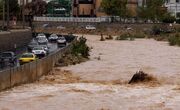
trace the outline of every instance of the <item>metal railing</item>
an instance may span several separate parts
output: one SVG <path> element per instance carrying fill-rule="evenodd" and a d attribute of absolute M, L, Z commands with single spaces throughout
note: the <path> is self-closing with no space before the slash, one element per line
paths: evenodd
<path fill-rule="evenodd" d="M 104 17 L 91 18 L 93 17 L 86 18 L 74 17 L 34 17 L 34 21 L 45 21 L 50 22 L 48 21 L 61 22 L 98 22 L 96 23 L 101 22 L 107 22 L 109 19 L 110 18 Z"/>

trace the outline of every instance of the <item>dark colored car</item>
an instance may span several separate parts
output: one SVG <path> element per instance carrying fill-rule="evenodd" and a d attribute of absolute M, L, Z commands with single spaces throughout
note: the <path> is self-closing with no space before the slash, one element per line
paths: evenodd
<path fill-rule="evenodd" d="M 15 66 L 17 63 L 17 59 L 15 54 L 13 54 L 15 53 L 10 51 L 8 52 L 2 52 L 0 55 L 0 61 L 2 65 L 3 66 Z"/>

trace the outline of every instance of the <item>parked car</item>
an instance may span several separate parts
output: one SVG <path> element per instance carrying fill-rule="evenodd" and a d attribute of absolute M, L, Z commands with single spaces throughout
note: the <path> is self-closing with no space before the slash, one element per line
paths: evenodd
<path fill-rule="evenodd" d="M 60 25 L 60 26 L 55 27 L 58 29 L 66 29 L 66 27 Z"/>
<path fill-rule="evenodd" d="M 39 45 L 37 41 L 34 40 L 30 42 L 27 47 L 28 49 L 28 51 L 32 51 L 33 48 L 38 46 Z"/>
<path fill-rule="evenodd" d="M 1 53 L 0 57 L 0 61 L 2 65 L 7 66 L 15 66 L 17 62 L 17 60 L 16 56 L 14 52 L 8 51 L 9 52 L 5 52 Z"/>
<path fill-rule="evenodd" d="M 87 25 L 85 28 L 88 30 L 96 30 L 96 27 L 92 25 Z"/>
<path fill-rule="evenodd" d="M 61 36 L 63 37 L 59 37 L 57 40 L 57 43 L 58 47 L 65 47 L 67 43 L 65 37 Z"/>
<path fill-rule="evenodd" d="M 45 51 L 44 47 L 40 46 L 36 47 L 35 46 L 32 50 L 32 54 L 33 52 L 37 57 L 41 58 L 46 56 L 47 54 L 46 49 Z"/>
<path fill-rule="evenodd" d="M 39 40 L 37 40 L 40 45 L 42 44 L 47 45 L 48 43 L 48 42 L 47 38 L 43 37 L 39 38 L 37 39 Z"/>
<path fill-rule="evenodd" d="M 42 28 L 46 28 L 50 25 L 48 24 L 44 24 L 43 23 Z"/>
<path fill-rule="evenodd" d="M 49 38 L 49 41 L 54 42 L 56 42 L 58 38 L 59 37 L 55 34 L 51 34 Z"/>
<path fill-rule="evenodd" d="M 22 54 L 22 55 L 19 59 L 19 61 L 20 65 L 31 62 L 36 60 L 36 55 L 32 53 L 26 53 Z"/>

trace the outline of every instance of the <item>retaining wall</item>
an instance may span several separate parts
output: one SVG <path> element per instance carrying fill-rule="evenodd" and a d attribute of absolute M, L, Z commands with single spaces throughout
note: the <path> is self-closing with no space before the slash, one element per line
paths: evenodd
<path fill-rule="evenodd" d="M 5 51 L 12 50 L 16 48 L 24 46 L 29 43 L 29 42 L 32 38 L 32 34 L 31 30 L 26 29 L 24 30 L 13 30 L 6 32 L 0 32 L 0 52 Z"/>

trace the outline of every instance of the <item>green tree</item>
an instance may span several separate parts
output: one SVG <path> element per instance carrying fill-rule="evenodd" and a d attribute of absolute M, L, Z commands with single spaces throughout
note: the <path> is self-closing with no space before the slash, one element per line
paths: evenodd
<path fill-rule="evenodd" d="M 164 3 L 164 0 L 147 0 L 146 3 L 147 4 L 145 4 L 141 7 L 138 9 L 138 16 L 141 18 L 146 19 L 150 19 L 154 21 L 157 20 L 162 20 L 163 16 L 168 12 L 162 7 Z"/>
<path fill-rule="evenodd" d="M 18 5 L 18 0 L 9 0 L 9 4 L 10 8 L 9 6 L 10 10 L 9 8 L 10 14 L 10 16 L 17 16 L 19 14 L 20 10 L 19 3 Z M 0 14 L 2 20 L 3 10 L 3 0 L 0 0 Z M 5 9 L 7 9 L 6 7 L 5 5 Z M 5 2 L 6 2 L 6 1 L 5 0 Z M 5 10 L 5 11 L 6 11 L 7 10 Z"/>
<path fill-rule="evenodd" d="M 126 6 L 127 4 L 127 0 L 102 0 L 101 6 L 105 13 L 112 16 L 119 16 L 123 18 L 127 16 L 127 12 L 126 14 L 127 10 Z"/>

